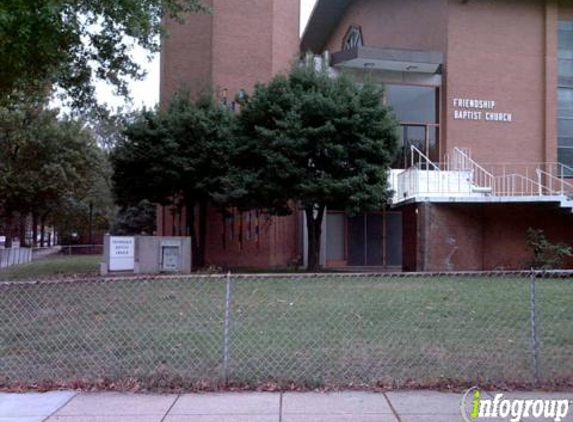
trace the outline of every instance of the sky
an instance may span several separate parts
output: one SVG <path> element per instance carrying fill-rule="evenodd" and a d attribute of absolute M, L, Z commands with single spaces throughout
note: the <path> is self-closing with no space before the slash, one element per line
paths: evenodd
<path fill-rule="evenodd" d="M 105 102 L 115 108 L 119 107 L 132 108 L 153 107 L 159 101 L 159 55 L 154 55 L 150 60 L 147 56 L 146 52 L 137 48 L 134 52 L 134 56 L 139 64 L 147 71 L 147 77 L 141 81 L 135 81 L 130 84 L 130 89 L 133 100 L 133 104 L 129 105 L 125 103 L 124 99 L 113 95 L 113 89 L 107 85 L 100 82 L 97 86 L 97 96 L 100 102 Z M 301 35 L 314 6 L 316 0 L 301 0 Z"/>

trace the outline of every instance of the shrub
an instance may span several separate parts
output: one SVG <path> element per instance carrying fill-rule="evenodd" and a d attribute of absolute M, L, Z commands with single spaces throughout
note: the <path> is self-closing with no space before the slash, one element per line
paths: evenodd
<path fill-rule="evenodd" d="M 527 231 L 527 249 L 533 251 L 533 259 L 531 266 L 536 269 L 554 269 L 562 266 L 565 258 L 573 255 L 573 249 L 565 243 L 550 243 L 547 239 L 543 231 L 538 229 L 529 228 Z"/>

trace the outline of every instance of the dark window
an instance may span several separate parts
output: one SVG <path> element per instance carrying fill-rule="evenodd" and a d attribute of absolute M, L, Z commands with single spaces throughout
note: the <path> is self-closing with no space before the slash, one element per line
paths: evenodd
<path fill-rule="evenodd" d="M 345 50 L 351 49 L 363 45 L 362 35 L 360 27 L 351 26 L 345 36 L 343 41 L 343 45 L 342 49 Z"/>
<path fill-rule="evenodd" d="M 573 89 L 561 88 L 558 91 L 558 117 L 565 119 L 573 119 Z"/>
<path fill-rule="evenodd" d="M 409 167 L 411 148 L 413 145 L 434 162 L 439 162 L 439 145 L 438 90 L 434 87 L 409 86 L 405 85 L 387 85 L 386 90 L 386 101 L 393 109 L 397 119 L 402 125 L 401 131 L 402 151 L 393 166 L 399 168 Z"/>
<path fill-rule="evenodd" d="M 402 213 L 385 213 L 386 222 L 385 248 L 386 252 L 386 264 L 389 266 L 402 266 Z"/>
<path fill-rule="evenodd" d="M 558 79 L 559 85 L 569 86 L 573 85 L 573 60 L 565 59 L 558 59 Z"/>
<path fill-rule="evenodd" d="M 400 122 L 417 123 L 437 123 L 437 97 L 436 88 L 432 87 L 406 86 L 398 85 L 388 85 L 386 89 L 387 103 L 393 107 L 396 116 Z"/>
<path fill-rule="evenodd" d="M 573 59 L 573 21 L 560 21 L 559 24 L 558 54 L 559 59 Z"/>
<path fill-rule="evenodd" d="M 558 151 L 558 162 L 569 167 L 573 167 L 573 21 L 559 21 L 558 46 Z"/>

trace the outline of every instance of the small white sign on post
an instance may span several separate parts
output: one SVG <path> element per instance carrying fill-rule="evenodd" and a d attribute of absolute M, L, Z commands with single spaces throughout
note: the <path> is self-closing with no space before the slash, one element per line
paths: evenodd
<path fill-rule="evenodd" d="M 109 271 L 133 271 L 135 267 L 135 238 L 131 237 L 112 237 L 110 239 L 110 248 Z"/>

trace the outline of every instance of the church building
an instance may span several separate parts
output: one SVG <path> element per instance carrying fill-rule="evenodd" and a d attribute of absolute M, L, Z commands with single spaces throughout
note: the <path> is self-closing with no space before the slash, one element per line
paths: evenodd
<path fill-rule="evenodd" d="M 510 270 L 528 267 L 532 253 L 526 250 L 526 232 L 530 228 L 543 230 L 550 241 L 573 243 L 573 89 L 573 1 L 546 0 L 318 0 L 303 36 L 299 39 L 299 0 L 242 0 L 240 8 L 233 0 L 212 0 L 213 15 L 192 16 L 184 26 L 169 25 L 173 35 L 165 41 L 162 57 L 161 99 L 165 105 L 179 84 L 185 83 L 195 89 L 206 83 L 217 87 L 223 98 L 231 99 L 242 89 L 249 91 L 256 82 L 265 82 L 277 73 L 287 71 L 294 61 L 310 51 L 330 67 L 333 77 L 346 72 L 358 82 L 370 77 L 385 87 L 383 101 L 392 106 L 400 124 L 401 152 L 391 171 L 392 199 L 385 210 L 351 217 L 336 209 L 329 210 L 324 224 L 321 263 L 326 268 L 343 270 L 414 271 Z M 277 219 L 254 211 L 222 217 L 213 210 L 209 218 L 206 255 L 208 264 L 227 267 L 286 267 L 303 263 L 306 249 L 302 214 Z M 183 219 L 166 208 L 160 211 L 158 222 L 159 235 L 179 234 Z"/>

